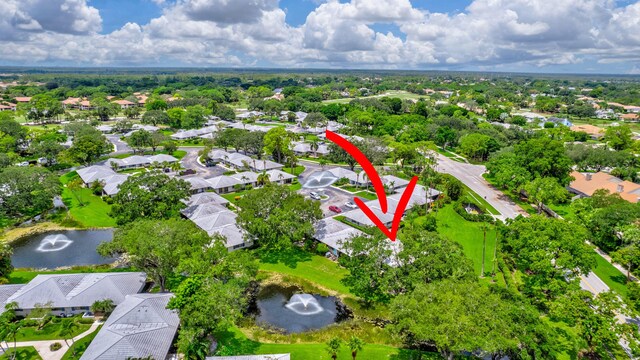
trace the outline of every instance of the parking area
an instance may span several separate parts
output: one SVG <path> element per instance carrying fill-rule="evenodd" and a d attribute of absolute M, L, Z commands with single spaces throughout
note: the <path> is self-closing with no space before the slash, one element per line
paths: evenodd
<path fill-rule="evenodd" d="M 348 202 L 353 202 L 354 195 L 346 191 L 331 187 L 325 187 L 327 188 L 313 189 L 302 189 L 298 192 L 306 197 L 309 197 L 310 193 L 314 192 L 321 196 L 320 205 L 324 217 L 328 217 L 336 215 L 338 214 L 328 208 L 334 206 L 338 208 L 343 212 L 354 210 L 344 205 Z M 361 200 L 366 201 L 366 198 Z"/>

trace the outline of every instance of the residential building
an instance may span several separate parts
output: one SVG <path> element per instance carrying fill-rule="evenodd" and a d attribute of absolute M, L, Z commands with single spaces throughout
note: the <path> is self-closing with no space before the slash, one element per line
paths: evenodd
<path fill-rule="evenodd" d="M 16 316 L 27 316 L 37 306 L 47 304 L 51 305 L 53 316 L 68 316 L 87 312 L 95 301 L 109 299 L 117 305 L 123 301 L 127 295 L 137 294 L 144 288 L 146 281 L 146 274 L 141 272 L 115 272 L 111 273 L 54 274 L 50 275 L 38 275 L 27 284 L 19 288 L 12 285 L 0 285 L 0 294 L 6 298 L 1 305 L 0 311 L 4 310 L 4 305 L 13 302 L 17 303 Z M 5 286 L 11 286 L 8 291 L 2 290 Z M 13 294 L 5 295 L 13 290 Z"/>
<path fill-rule="evenodd" d="M 193 194 L 202 193 L 204 192 L 212 189 L 212 184 L 206 180 L 202 178 L 198 177 L 189 177 L 185 178 L 179 178 L 189 183 L 190 185 L 192 195 Z"/>
<path fill-rule="evenodd" d="M 591 197 L 595 191 L 602 189 L 607 190 L 612 194 L 618 194 L 622 198 L 633 203 L 637 203 L 640 199 L 640 185 L 633 182 L 623 180 L 609 174 L 603 172 L 593 173 L 582 173 L 575 171 L 570 174 L 574 179 L 570 184 L 568 188 L 569 191 L 576 194 L 581 197 Z"/>
<path fill-rule="evenodd" d="M 333 218 L 326 218 L 321 220 L 316 224 L 314 238 L 318 241 L 325 244 L 329 247 L 331 253 L 335 256 L 345 252 L 344 243 L 355 236 L 365 235 L 363 232 L 353 227 L 343 223 Z"/>
<path fill-rule="evenodd" d="M 82 355 L 81 360 L 142 359 L 165 359 L 176 335 L 180 320 L 176 311 L 167 309 L 167 304 L 174 294 L 166 293 L 159 294 L 144 294 L 128 295 L 114 310 L 93 340 Z"/>
<path fill-rule="evenodd" d="M 244 185 L 241 181 L 236 178 L 230 176 L 222 175 L 220 176 L 208 179 L 207 181 L 210 187 L 214 191 L 219 194 L 224 194 L 236 191 L 236 185 Z"/>
<path fill-rule="evenodd" d="M 121 109 L 126 109 L 132 107 L 137 106 L 137 104 L 133 102 L 126 100 L 114 100 L 116 101 L 112 101 L 112 103 L 119 105 Z"/>

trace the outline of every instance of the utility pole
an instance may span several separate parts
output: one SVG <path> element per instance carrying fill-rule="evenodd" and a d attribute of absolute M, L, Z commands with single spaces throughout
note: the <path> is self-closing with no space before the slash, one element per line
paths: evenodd
<path fill-rule="evenodd" d="M 493 258 L 493 262 L 492 273 L 494 277 L 496 273 L 496 264 L 497 260 L 496 255 L 497 257 L 498 238 L 498 234 L 499 232 L 497 224 L 496 227 L 496 233 Z"/>
<path fill-rule="evenodd" d="M 485 271 L 485 261 L 486 243 L 486 224 L 483 224 L 483 235 L 484 233 L 483 242 L 482 261 L 482 266 L 481 277 L 484 277 Z"/>

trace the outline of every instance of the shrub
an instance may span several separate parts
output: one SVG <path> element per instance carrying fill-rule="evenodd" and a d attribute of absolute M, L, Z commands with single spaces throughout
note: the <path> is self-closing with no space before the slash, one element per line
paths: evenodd
<path fill-rule="evenodd" d="M 322 255 L 326 254 L 329 250 L 329 248 L 326 244 L 322 243 L 319 243 L 316 248 L 316 252 Z"/>
<path fill-rule="evenodd" d="M 479 214 L 471 214 L 467 212 L 464 206 L 462 201 L 457 201 L 454 205 L 454 210 L 467 221 L 476 222 L 487 222 L 492 223 L 495 221 L 493 217 L 483 213 Z"/>
<path fill-rule="evenodd" d="M 61 343 L 57 342 L 50 344 L 50 350 L 52 351 L 56 351 L 61 349 L 62 347 Z"/>

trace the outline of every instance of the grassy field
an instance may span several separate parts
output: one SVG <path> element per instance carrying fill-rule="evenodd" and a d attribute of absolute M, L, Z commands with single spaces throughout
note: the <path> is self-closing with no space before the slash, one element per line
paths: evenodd
<path fill-rule="evenodd" d="M 359 97 L 356 99 L 365 99 L 386 97 L 399 98 L 403 100 L 417 100 L 421 98 L 427 98 L 427 96 L 421 95 L 416 94 L 401 90 L 391 90 L 379 95 L 368 96 L 364 97 Z M 350 102 L 356 98 L 342 98 L 340 99 L 336 99 L 326 100 L 322 102 L 325 104 L 337 103 L 340 104 L 346 104 Z"/>
<path fill-rule="evenodd" d="M 297 165 L 299 166 L 294 167 L 292 172 L 292 170 L 291 167 L 287 166 L 286 166 L 282 169 L 283 171 L 293 175 L 296 176 L 300 175 L 305 169 L 305 167 L 301 165 Z"/>
<path fill-rule="evenodd" d="M 353 296 L 347 287 L 341 283 L 342 278 L 348 274 L 348 270 L 344 269 L 334 262 L 318 255 L 313 255 L 307 252 L 297 249 L 294 249 L 283 252 L 262 254 L 259 259 L 260 270 L 270 272 L 275 272 L 305 279 L 314 283 L 330 291 L 346 295 Z"/>
<path fill-rule="evenodd" d="M 31 346 L 27 347 L 17 347 L 16 360 L 34 360 L 43 359 L 39 355 L 35 348 Z M 0 356 L 0 360 L 12 359 L 14 351 L 13 347 L 6 353 Z"/>
<path fill-rule="evenodd" d="M 232 329 L 226 332 L 215 334 L 221 346 L 234 354 L 242 354 L 246 355 L 259 354 L 275 354 L 290 353 L 292 359 L 323 360 L 330 358 L 327 353 L 325 344 L 312 343 L 278 344 L 262 343 L 248 339 L 239 329 Z M 395 348 L 390 346 L 371 344 L 367 344 L 362 351 L 358 353 L 358 359 L 383 360 L 417 360 L 442 359 L 438 354 L 430 353 L 423 353 L 421 357 L 419 352 L 415 351 Z M 352 358 L 349 350 L 344 344 L 338 354 L 338 360 L 347 360 Z"/>
<path fill-rule="evenodd" d="M 62 193 L 62 198 L 65 204 L 69 209 L 70 216 L 83 227 L 97 228 L 112 227 L 116 226 L 115 220 L 108 215 L 112 206 L 103 201 L 101 197 L 94 195 L 90 189 L 83 188 L 78 191 L 78 195 L 84 204 L 82 207 L 76 196 L 65 186 Z M 73 172 L 61 176 L 60 181 L 65 185 L 70 181 L 77 177 L 77 173 Z"/>
<path fill-rule="evenodd" d="M 596 268 L 593 269 L 593 272 L 608 286 L 613 290 L 620 294 L 621 296 L 626 297 L 627 295 L 626 279 L 626 275 L 621 272 L 605 259 L 601 255 L 596 255 Z"/>
<path fill-rule="evenodd" d="M 62 360 L 71 360 L 80 359 L 82 355 L 91 342 L 99 332 L 102 326 L 99 326 L 94 332 L 79 340 L 74 343 L 67 351 L 62 358 Z"/>
<path fill-rule="evenodd" d="M 17 341 L 29 341 L 52 340 L 56 340 L 60 339 L 62 341 L 63 336 L 60 335 L 60 319 L 54 319 L 55 322 L 51 322 L 44 326 L 43 330 L 37 330 L 37 327 L 23 327 L 17 335 Z M 86 331 L 90 328 L 91 324 L 83 324 L 77 323 L 77 328 L 74 330 L 73 335 L 74 337 Z"/>
<path fill-rule="evenodd" d="M 108 264 L 107 265 L 81 266 L 73 267 L 70 269 L 46 271 L 33 271 L 30 269 L 16 269 L 9 275 L 8 279 L 10 284 L 24 284 L 29 282 L 39 274 L 71 274 L 80 273 L 103 272 L 123 272 L 136 271 L 131 268 L 113 268 Z"/>
<path fill-rule="evenodd" d="M 448 205 L 438 210 L 436 217 L 438 225 L 438 232 L 448 238 L 461 244 L 463 247 L 465 255 L 472 260 L 477 274 L 480 275 L 482 264 L 483 232 L 482 227 L 484 223 L 474 222 L 467 221 L 454 211 L 452 205 Z M 485 272 L 491 271 L 493 255 L 496 241 L 496 234 L 495 227 L 488 225 L 486 240 L 485 263 Z"/>

